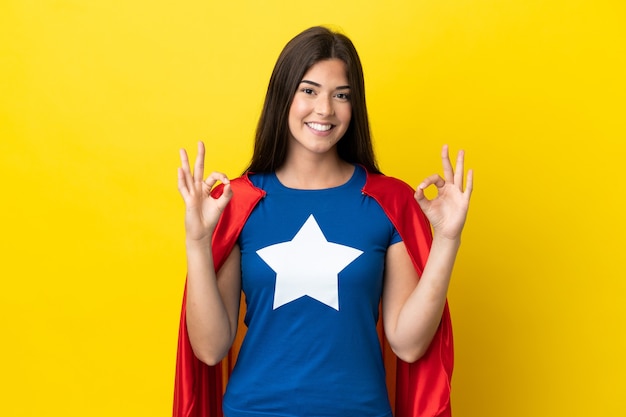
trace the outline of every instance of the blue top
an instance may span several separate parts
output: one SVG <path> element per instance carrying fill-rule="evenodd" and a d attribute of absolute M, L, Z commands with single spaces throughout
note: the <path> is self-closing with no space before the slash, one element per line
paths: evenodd
<path fill-rule="evenodd" d="M 248 329 L 224 397 L 223 407 L 226 417 L 290 416 L 337 417 L 392 417 L 385 382 L 385 372 L 376 327 L 383 284 L 384 261 L 387 247 L 402 240 L 377 202 L 361 192 L 366 180 L 365 170 L 357 165 L 351 179 L 341 186 L 320 190 L 301 190 L 288 188 L 281 184 L 274 173 L 250 175 L 252 183 L 266 192 L 266 196 L 255 208 L 243 229 L 238 242 L 241 250 L 242 285 L 247 305 L 245 320 Z"/>

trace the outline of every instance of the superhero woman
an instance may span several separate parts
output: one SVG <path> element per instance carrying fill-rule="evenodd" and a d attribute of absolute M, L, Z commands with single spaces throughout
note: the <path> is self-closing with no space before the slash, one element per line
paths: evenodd
<path fill-rule="evenodd" d="M 180 327 L 173 416 L 280 417 L 421 417 L 450 416 L 450 383 L 453 365 L 452 331 L 446 297 L 469 206 L 473 171 L 464 172 L 464 153 L 459 151 L 454 168 L 445 145 L 442 150 L 443 175 L 431 175 L 413 189 L 403 181 L 383 175 L 377 165 L 371 141 L 361 61 L 351 41 L 343 34 L 315 26 L 295 36 L 283 49 L 272 73 L 257 129 L 251 164 L 241 177 L 231 180 L 221 172 L 204 173 L 205 145 L 199 143 L 193 168 L 185 150 L 181 150 L 177 185 L 185 204 L 187 278 Z M 432 186 L 438 190 L 434 198 L 426 197 L 423 190 Z"/>

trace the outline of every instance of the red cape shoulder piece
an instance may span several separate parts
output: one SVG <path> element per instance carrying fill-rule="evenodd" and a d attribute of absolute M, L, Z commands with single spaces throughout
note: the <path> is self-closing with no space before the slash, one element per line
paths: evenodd
<path fill-rule="evenodd" d="M 415 363 L 409 364 L 398 359 L 396 364 L 395 417 L 451 417 L 450 400 L 450 387 L 453 365 L 453 341 L 449 309 L 446 301 L 441 323 L 426 354 Z M 176 366 L 173 417 L 222 417 L 222 397 L 230 366 L 207 366 L 195 357 L 188 338 L 186 322 L 186 293 L 185 289 L 180 320 Z M 381 175 L 368 173 L 368 178 L 362 192 L 375 199 L 381 206 L 400 234 L 420 275 L 427 259 L 432 239 L 430 225 L 414 199 L 411 187 L 399 180 Z M 213 237 L 214 265 L 219 269 L 234 246 L 246 220 L 256 205 L 265 195 L 263 191 L 257 188 L 245 176 L 231 181 L 234 196 L 221 217 Z M 220 195 L 222 189 L 218 187 L 214 193 Z"/>

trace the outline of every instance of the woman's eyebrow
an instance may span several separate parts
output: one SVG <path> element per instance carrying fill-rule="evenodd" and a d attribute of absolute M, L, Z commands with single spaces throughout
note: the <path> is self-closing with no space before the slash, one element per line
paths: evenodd
<path fill-rule="evenodd" d="M 307 80 L 302 80 L 301 83 L 309 84 L 314 86 L 317 87 L 321 87 L 321 84 L 317 83 L 313 81 Z M 335 90 L 351 89 L 349 85 L 345 85 L 343 86 L 337 86 Z"/>

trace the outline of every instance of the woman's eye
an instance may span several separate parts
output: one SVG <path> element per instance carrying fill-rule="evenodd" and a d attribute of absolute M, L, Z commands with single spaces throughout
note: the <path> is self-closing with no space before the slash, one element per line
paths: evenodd
<path fill-rule="evenodd" d="M 336 96 L 339 100 L 346 101 L 348 101 L 350 99 L 350 95 L 347 93 L 337 93 Z"/>
<path fill-rule="evenodd" d="M 306 94 L 310 94 L 309 95 L 314 93 L 313 89 L 309 88 L 305 88 L 301 89 L 301 91 Z"/>

